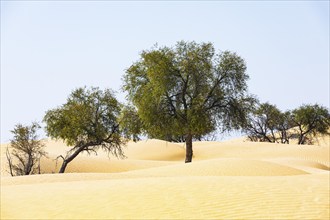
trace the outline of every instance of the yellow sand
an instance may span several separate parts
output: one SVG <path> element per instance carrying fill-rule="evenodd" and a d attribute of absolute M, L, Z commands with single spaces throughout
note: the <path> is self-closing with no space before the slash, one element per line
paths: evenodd
<path fill-rule="evenodd" d="M 184 144 L 169 143 L 158 140 L 143 141 L 136 143 L 130 142 L 125 149 L 127 159 L 119 160 L 113 157 L 108 158 L 106 153 L 100 152 L 96 155 L 80 155 L 69 165 L 65 174 L 50 174 L 58 172 L 61 160 L 57 166 L 54 158 L 68 150 L 64 143 L 52 141 L 46 141 L 49 158 L 42 161 L 43 175 L 11 177 L 6 172 L 5 145 L 1 145 L 1 219 L 329 219 L 330 191 L 330 166 L 329 137 L 321 139 L 318 145 L 288 145 L 247 142 L 243 139 L 221 142 L 194 142 L 194 156 L 192 164 L 184 164 Z"/>

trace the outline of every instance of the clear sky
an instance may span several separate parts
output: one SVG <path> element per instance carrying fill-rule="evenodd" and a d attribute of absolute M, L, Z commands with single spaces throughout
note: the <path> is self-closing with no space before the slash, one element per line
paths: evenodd
<path fill-rule="evenodd" d="M 282 110 L 293 109 L 304 103 L 318 103 L 329 108 L 329 1 L 173 1 L 123 1 L 5 1 L 1 0 L 1 143 L 8 142 L 12 137 L 10 130 L 18 123 L 29 124 L 33 121 L 42 121 L 45 111 L 63 104 L 72 90 L 82 86 L 98 86 L 102 88 L 111 88 L 118 91 L 117 98 L 124 102 L 125 96 L 120 90 L 122 83 L 121 79 L 126 69 L 139 58 L 139 53 L 145 49 L 149 49 L 156 43 L 161 46 L 173 46 L 179 40 L 202 42 L 212 42 L 218 51 L 230 50 L 236 52 L 245 59 L 250 79 L 248 83 L 250 92 L 256 95 L 263 102 L 267 101 L 278 106 Z"/>

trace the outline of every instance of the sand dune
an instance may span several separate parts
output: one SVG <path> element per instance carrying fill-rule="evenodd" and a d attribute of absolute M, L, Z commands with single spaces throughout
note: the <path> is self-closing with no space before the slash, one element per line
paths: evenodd
<path fill-rule="evenodd" d="M 57 172 L 58 168 L 54 159 L 68 149 L 63 142 L 46 141 L 49 158 L 42 161 L 42 171 L 46 174 L 29 176 L 9 177 L 6 168 L 4 149 L 5 145 L 1 145 L 1 219 L 325 219 L 329 219 L 330 191 L 329 187 L 330 171 L 330 153 L 329 139 L 325 138 L 316 145 L 303 146 L 245 142 L 244 138 L 222 142 L 195 142 L 193 163 L 183 164 L 185 152 L 183 144 L 169 143 L 158 140 L 149 140 L 136 143 L 130 142 L 125 149 L 126 160 L 119 160 L 100 152 L 96 155 L 80 155 L 69 165 L 66 174 L 50 174 Z"/>
<path fill-rule="evenodd" d="M 167 161 L 182 161 L 185 155 L 185 151 L 184 144 L 171 143 L 169 142 L 158 140 L 150 139 L 152 140 L 147 140 L 141 141 L 137 143 L 131 142 L 129 143 L 125 154 L 130 159 L 146 160 Z"/>
<path fill-rule="evenodd" d="M 233 219 L 237 218 L 250 219 L 325 219 L 329 214 L 328 190 L 325 186 L 329 184 L 328 175 L 319 175 L 315 176 L 279 177 L 216 177 L 212 176 L 207 178 L 193 177 L 137 178 L 132 181 L 127 179 L 93 180 L 70 182 L 45 183 L 20 185 L 4 186 L 2 200 L 2 217 L 27 218 L 83 219 L 87 218 L 102 219 L 124 218 L 145 219 L 165 218 L 170 219 L 176 218 L 183 219 L 191 218 L 196 219 L 223 219 Z"/>

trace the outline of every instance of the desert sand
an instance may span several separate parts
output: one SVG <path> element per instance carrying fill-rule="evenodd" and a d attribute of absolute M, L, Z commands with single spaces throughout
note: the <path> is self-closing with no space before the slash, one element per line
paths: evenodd
<path fill-rule="evenodd" d="M 43 160 L 41 164 L 43 174 L 30 176 L 12 177 L 6 171 L 5 144 L 1 144 L 1 219 L 329 219 L 330 194 L 330 166 L 329 137 L 323 137 L 317 144 L 300 146 L 293 144 L 288 145 L 265 143 L 251 143 L 243 138 L 220 142 L 193 142 L 194 153 L 193 162 L 189 164 L 184 164 L 185 146 L 181 143 L 170 143 L 158 140 L 144 140 L 137 143 L 129 142 L 125 149 L 126 159 L 119 160 L 100 151 L 97 155 L 80 154 L 68 167 L 65 174 L 57 174 L 61 160 L 57 166 L 54 158 L 68 150 L 67 146 L 59 141 L 46 140 L 48 158 Z"/>

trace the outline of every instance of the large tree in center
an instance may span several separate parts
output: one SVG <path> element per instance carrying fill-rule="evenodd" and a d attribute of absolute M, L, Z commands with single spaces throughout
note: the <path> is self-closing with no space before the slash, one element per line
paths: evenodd
<path fill-rule="evenodd" d="M 185 136 L 186 144 L 186 155 L 185 162 L 191 162 L 193 154 L 192 143 L 193 138 L 208 134 L 218 128 L 222 130 L 238 129 L 245 121 L 247 110 L 251 99 L 247 94 L 247 82 L 246 65 L 243 59 L 235 53 L 227 51 L 216 54 L 213 45 L 209 43 L 181 42 L 177 43 L 175 47 L 156 47 L 141 53 L 141 58 L 127 69 L 124 79 L 124 88 L 128 93 L 128 98 L 136 107 L 146 133 L 150 136 L 165 139 L 169 136 Z"/>

